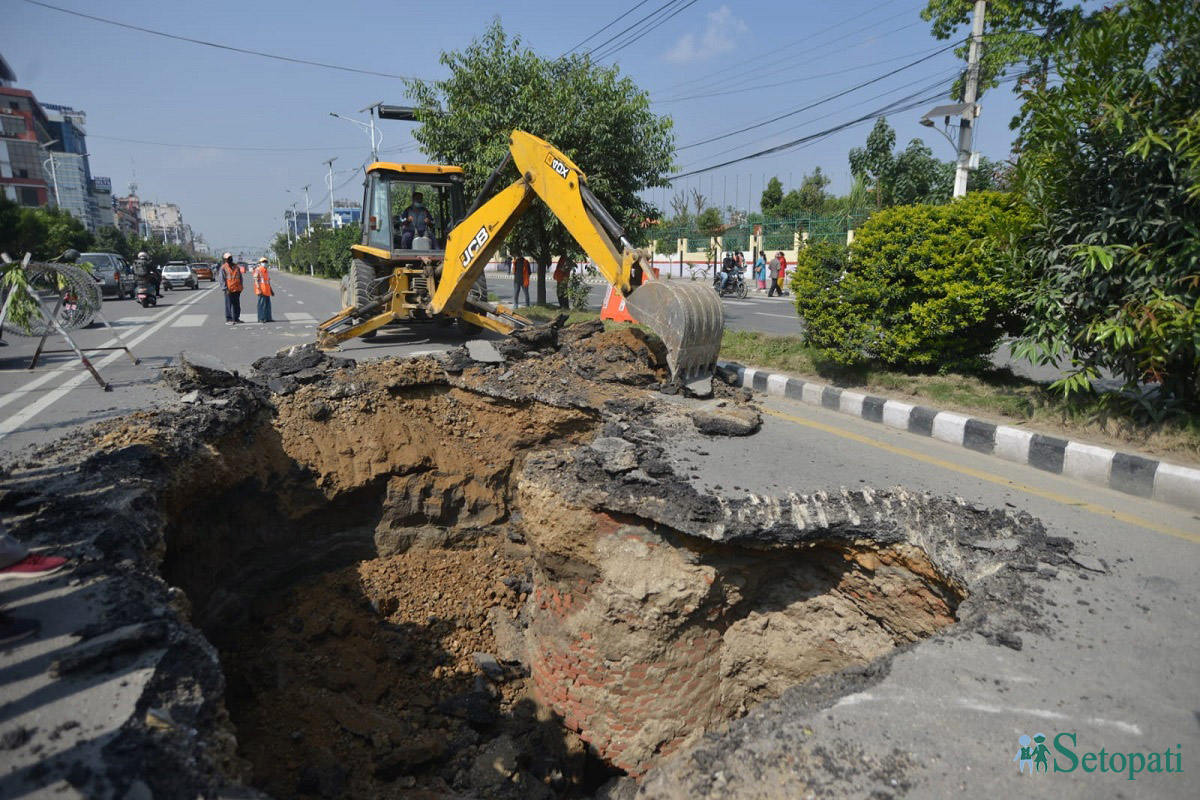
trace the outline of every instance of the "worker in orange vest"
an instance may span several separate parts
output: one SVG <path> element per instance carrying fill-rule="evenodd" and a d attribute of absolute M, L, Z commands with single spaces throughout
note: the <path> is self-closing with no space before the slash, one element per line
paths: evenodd
<path fill-rule="evenodd" d="M 273 293 L 268 272 L 268 260 L 264 257 L 259 259 L 257 266 L 253 272 L 255 294 L 258 296 L 257 307 L 258 323 L 273 322 L 271 311 L 271 298 Z"/>
<path fill-rule="evenodd" d="M 513 263 L 514 287 L 514 308 L 520 308 L 520 298 L 522 290 L 524 291 L 526 307 L 530 307 L 529 285 L 531 272 L 530 263 L 524 256 L 518 256 Z"/>
<path fill-rule="evenodd" d="M 240 313 L 240 295 L 243 288 L 242 273 L 234 262 L 231 253 L 225 252 L 219 271 L 219 277 L 225 298 L 226 325 L 241 324 Z"/>

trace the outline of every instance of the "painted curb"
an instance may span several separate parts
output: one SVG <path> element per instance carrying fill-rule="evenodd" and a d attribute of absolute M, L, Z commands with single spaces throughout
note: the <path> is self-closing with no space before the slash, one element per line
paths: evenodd
<path fill-rule="evenodd" d="M 723 362 L 718 366 L 736 377 L 736 385 L 758 392 L 814 405 L 969 449 L 1143 498 L 1147 498 L 1200 512 L 1200 469 L 1171 464 L 1137 454 L 1113 450 L 1084 442 L 1072 441 L 937 409 L 855 392 L 731 362 Z"/>

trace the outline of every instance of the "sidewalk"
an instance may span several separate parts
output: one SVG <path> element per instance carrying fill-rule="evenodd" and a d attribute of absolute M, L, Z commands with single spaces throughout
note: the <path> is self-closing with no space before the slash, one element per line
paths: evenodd
<path fill-rule="evenodd" d="M 1142 454 L 1119 451 L 1081 441 L 1063 439 L 952 412 L 873 395 L 868 395 L 763 369 L 723 361 L 718 367 L 726 369 L 734 384 L 758 392 L 807 403 L 979 452 L 1144 498 L 1148 498 L 1200 512 L 1200 469 L 1167 463 Z"/>

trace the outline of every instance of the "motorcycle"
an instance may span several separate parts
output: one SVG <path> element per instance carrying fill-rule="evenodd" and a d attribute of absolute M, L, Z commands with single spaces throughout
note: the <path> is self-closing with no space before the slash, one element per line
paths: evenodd
<path fill-rule="evenodd" d="M 152 285 L 147 282 L 138 281 L 136 288 L 136 300 L 145 308 L 157 305 L 157 298 Z"/>
<path fill-rule="evenodd" d="M 713 286 L 714 290 L 721 296 L 725 296 L 725 294 L 733 294 L 740 299 L 746 299 L 748 292 L 748 288 L 742 273 L 743 272 L 736 270 L 728 274 L 730 275 L 723 292 L 721 286 L 723 272 L 718 272 L 714 279 Z"/>

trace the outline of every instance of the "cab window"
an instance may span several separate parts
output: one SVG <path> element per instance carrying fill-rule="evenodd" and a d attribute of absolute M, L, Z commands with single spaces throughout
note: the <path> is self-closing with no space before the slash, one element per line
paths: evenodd
<path fill-rule="evenodd" d="M 388 190 L 389 182 L 373 175 L 368 180 L 366 219 L 366 242 L 370 246 L 388 250 L 392 250 L 391 216 L 389 212 Z"/>

